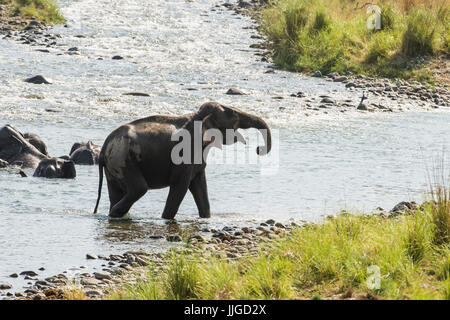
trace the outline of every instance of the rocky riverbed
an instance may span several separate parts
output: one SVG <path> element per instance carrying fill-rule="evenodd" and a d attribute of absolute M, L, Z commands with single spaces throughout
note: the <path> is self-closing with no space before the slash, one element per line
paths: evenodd
<path fill-rule="evenodd" d="M 350 110 L 346 108 L 355 108 L 359 111 L 363 111 L 372 112 L 376 111 L 387 112 L 399 112 L 407 110 L 404 106 L 411 101 L 418 106 L 425 110 L 450 107 L 450 92 L 448 84 L 448 79 L 444 82 L 436 84 L 432 86 L 428 84 L 415 81 L 408 81 L 400 79 L 373 78 L 362 75 L 354 75 L 350 72 L 346 74 L 332 73 L 323 75 L 319 70 L 310 76 L 320 78 L 324 78 L 329 81 L 343 83 L 350 92 L 356 92 L 362 89 L 368 93 L 358 104 L 352 99 L 337 100 L 327 95 L 316 97 L 309 97 L 302 91 L 292 93 L 291 97 L 303 98 L 304 105 L 304 109 L 308 110 L 323 111 L 334 107 L 338 107 L 340 112 L 345 112 Z M 236 14 L 246 15 L 257 21 L 259 18 L 259 10 L 269 2 L 265 0 L 252 0 L 248 1 L 240 0 L 235 3 L 226 2 L 215 7 L 225 7 L 236 12 Z M 251 45 L 250 48 L 259 49 L 256 54 L 261 56 L 261 61 L 270 62 L 273 53 L 269 48 L 267 41 L 263 34 L 251 36 L 256 39 L 260 39 L 261 43 Z M 421 64 L 425 62 L 425 58 L 417 58 L 410 64 Z M 266 72 L 268 73 L 275 73 L 277 68 L 274 67 Z M 274 99 L 282 99 L 285 97 L 274 97 Z M 382 102 L 376 98 L 383 98 Z"/>
<path fill-rule="evenodd" d="M 47 299 L 65 299 L 70 298 L 73 291 L 82 291 L 87 298 L 94 299 L 100 299 L 125 285 L 135 284 L 139 279 L 145 279 L 149 271 L 149 264 L 155 272 L 166 267 L 167 253 L 149 253 L 143 250 L 129 251 L 122 254 L 105 256 L 100 254 L 86 253 L 86 259 L 93 260 L 98 260 L 102 262 L 102 270 L 97 272 L 80 274 L 75 277 L 69 277 L 65 272 L 43 279 L 39 278 L 39 270 L 29 270 L 11 274 L 10 278 L 22 277 L 28 281 L 28 287 L 23 291 L 14 292 L 12 286 L 7 283 L 0 283 L 0 292 L 4 299 L 42 300 Z M 219 230 L 204 228 L 195 233 L 179 233 L 162 236 L 155 236 L 155 241 L 165 241 L 173 243 L 172 247 L 183 250 L 187 253 L 198 253 L 205 259 L 213 255 L 227 259 L 236 259 L 257 254 L 261 243 L 266 243 L 287 235 L 298 224 L 294 223 L 286 225 L 271 219 L 255 227 L 244 227 L 240 228 L 236 226 L 225 227 Z"/>
<path fill-rule="evenodd" d="M 170 256 L 170 250 L 163 253 L 150 253 L 144 250 L 137 250 L 106 256 L 101 254 L 87 253 L 86 260 L 97 260 L 101 262 L 102 270 L 95 272 L 86 272 L 73 277 L 63 273 L 42 279 L 38 276 L 40 271 L 29 270 L 11 274 L 11 278 L 22 277 L 28 281 L 28 287 L 23 291 L 14 292 L 12 286 L 7 283 L 0 283 L 0 296 L 4 299 L 39 300 L 72 299 L 76 298 L 99 299 L 107 298 L 110 294 L 121 289 L 126 285 L 133 285 L 148 277 L 150 270 L 155 273 L 167 269 L 167 260 Z M 309 222 L 303 221 L 293 222 L 285 224 L 269 219 L 258 226 L 250 227 L 227 226 L 220 229 L 203 228 L 195 232 L 169 234 L 165 236 L 155 236 L 155 240 L 171 242 L 173 244 L 172 249 L 180 250 L 187 254 L 196 254 L 206 261 L 209 257 L 219 257 L 223 259 L 232 260 L 258 255 L 262 246 L 276 240 L 289 236 L 292 230 L 307 224 Z M 421 208 L 414 202 L 401 202 L 388 212 L 381 208 L 377 208 L 373 214 L 377 214 L 387 218 L 393 218 L 407 211 Z M 334 216 L 328 216 L 329 220 Z"/>

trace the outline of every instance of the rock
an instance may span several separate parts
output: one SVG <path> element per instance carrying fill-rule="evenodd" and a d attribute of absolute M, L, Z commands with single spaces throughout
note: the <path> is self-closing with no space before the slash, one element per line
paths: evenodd
<path fill-rule="evenodd" d="M 12 288 L 12 285 L 5 283 L 0 283 L 0 290 L 7 290 Z"/>
<path fill-rule="evenodd" d="M 267 225 L 274 225 L 275 224 L 275 220 L 274 219 L 270 219 L 265 222 Z"/>
<path fill-rule="evenodd" d="M 129 92 L 127 93 L 123 93 L 123 95 L 136 96 L 147 97 L 151 96 L 150 95 L 146 93 L 136 92 Z"/>
<path fill-rule="evenodd" d="M 240 90 L 236 88 L 233 87 L 229 89 L 226 93 L 228 95 L 245 95 L 245 93 Z"/>
<path fill-rule="evenodd" d="M 249 2 L 241 0 L 240 0 L 237 5 L 241 8 L 248 8 L 252 6 Z"/>
<path fill-rule="evenodd" d="M 335 82 L 342 82 L 348 80 L 348 78 L 344 76 L 338 76 L 340 77 L 336 77 L 332 80 Z"/>
<path fill-rule="evenodd" d="M 146 266 L 150 264 L 145 260 L 139 257 L 135 257 L 135 262 L 140 266 Z"/>
<path fill-rule="evenodd" d="M 18 274 L 16 273 L 14 273 L 10 275 L 8 276 L 12 278 L 17 278 L 18 276 Z"/>
<path fill-rule="evenodd" d="M 284 229 L 285 227 L 282 223 L 278 222 L 276 224 L 275 222 L 275 227 Z"/>
<path fill-rule="evenodd" d="M 97 286 L 101 284 L 102 282 L 100 280 L 93 278 L 83 278 L 80 283 L 84 286 Z"/>
<path fill-rule="evenodd" d="M 176 234 L 174 235 L 168 235 L 166 238 L 167 241 L 172 242 L 180 242 L 182 241 L 182 237 L 181 239 L 180 235 Z"/>
<path fill-rule="evenodd" d="M 76 47 L 72 47 L 68 49 L 69 52 L 73 52 L 78 51 L 80 50 Z"/>
<path fill-rule="evenodd" d="M 100 272 L 94 272 L 94 277 L 98 280 L 106 280 L 104 279 L 110 280 L 111 278 L 111 276 L 109 274 Z"/>
<path fill-rule="evenodd" d="M 38 293 L 38 290 L 34 289 L 29 288 L 31 289 L 26 289 L 24 292 L 28 295 L 34 295 Z"/>
<path fill-rule="evenodd" d="M 304 92 L 300 91 L 299 92 L 291 94 L 291 97 L 303 98 L 307 96 L 306 95 Z"/>
<path fill-rule="evenodd" d="M 111 58 L 114 60 L 120 60 L 124 59 L 122 56 L 118 55 L 114 56 Z"/>
<path fill-rule="evenodd" d="M 336 104 L 336 100 L 335 102 L 333 99 L 327 97 L 323 98 L 320 102 L 320 103 L 329 104 Z"/>
<path fill-rule="evenodd" d="M 36 273 L 37 272 L 32 271 L 24 271 L 19 274 L 21 275 L 29 276 L 31 277 L 39 275 Z"/>
<path fill-rule="evenodd" d="M 49 288 L 44 291 L 45 296 L 48 297 L 57 297 L 62 293 L 61 291 L 54 288 Z"/>
<path fill-rule="evenodd" d="M 96 290 L 89 290 L 84 293 L 89 297 L 97 297 L 102 295 L 102 293 L 100 291 Z"/>
<path fill-rule="evenodd" d="M 92 260 L 97 259 L 98 259 L 98 256 L 94 254 L 89 254 L 89 252 L 86 256 L 87 259 L 94 259 Z"/>
<path fill-rule="evenodd" d="M 413 202 L 405 202 L 403 201 L 394 206 L 394 208 L 389 212 L 394 213 L 402 213 L 406 211 L 414 210 L 418 207 L 416 203 L 412 201 Z"/>
<path fill-rule="evenodd" d="M 48 79 L 47 79 L 41 75 L 36 75 L 38 76 L 31 77 L 24 80 L 25 82 L 35 84 L 51 84 L 52 82 Z"/>
<path fill-rule="evenodd" d="M 322 75 L 321 71 L 317 71 L 311 76 L 314 77 L 322 77 Z"/>

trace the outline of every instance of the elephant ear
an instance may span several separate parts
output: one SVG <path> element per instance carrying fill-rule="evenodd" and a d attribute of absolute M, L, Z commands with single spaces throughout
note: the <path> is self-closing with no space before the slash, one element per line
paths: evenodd
<path fill-rule="evenodd" d="M 1 158 L 7 161 L 11 158 L 23 151 L 25 141 L 21 133 L 12 127 L 7 125 L 0 130 L 0 158 Z"/>

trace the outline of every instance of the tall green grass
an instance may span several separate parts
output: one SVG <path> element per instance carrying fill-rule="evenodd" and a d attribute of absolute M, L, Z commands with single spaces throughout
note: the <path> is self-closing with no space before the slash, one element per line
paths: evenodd
<path fill-rule="evenodd" d="M 56 24 L 65 22 L 65 18 L 63 16 L 59 11 L 57 6 L 54 0 L 0 0 L 0 3 L 8 4 L 12 6 L 13 14 L 20 15 L 26 17 L 33 17 L 38 19 L 47 23 L 54 23 Z"/>
<path fill-rule="evenodd" d="M 449 191 L 444 187 L 436 194 L 438 201 L 430 201 L 417 210 L 391 218 L 378 215 L 353 215 L 346 213 L 319 224 L 310 224 L 296 229 L 288 236 L 262 247 L 258 256 L 229 261 L 216 258 L 203 259 L 180 252 L 170 253 L 167 268 L 156 273 L 151 269 L 147 279 L 136 286 L 128 286 L 112 295 L 111 299 L 311 299 L 355 296 L 361 298 L 400 299 L 450 299 L 450 245 L 448 240 L 449 198 L 444 197 Z"/>
<path fill-rule="evenodd" d="M 366 7 L 358 8 L 353 0 L 274 0 L 262 11 L 261 30 L 267 35 L 274 52 L 274 62 L 289 70 L 305 72 L 312 72 L 319 70 L 323 73 L 348 71 L 378 76 L 412 78 L 418 73 L 408 69 L 408 61 L 412 58 L 425 55 L 435 56 L 450 54 L 449 45 L 449 6 L 447 0 L 424 1 L 416 0 L 391 1 L 387 0 L 375 2 L 381 7 L 381 30 L 371 30 L 366 26 L 369 16 L 366 12 Z"/>

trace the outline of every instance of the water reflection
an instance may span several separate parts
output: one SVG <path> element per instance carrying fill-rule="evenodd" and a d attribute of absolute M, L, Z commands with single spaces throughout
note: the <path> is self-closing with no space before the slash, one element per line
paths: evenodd
<path fill-rule="evenodd" d="M 98 224 L 96 230 L 97 234 L 95 238 L 99 241 L 103 241 L 110 244 L 120 243 L 121 245 L 126 244 L 141 245 L 146 244 L 150 249 L 154 243 L 159 239 L 165 240 L 168 235 L 178 234 L 183 238 L 190 235 L 197 234 L 201 229 L 201 222 L 192 220 L 189 222 L 177 222 L 176 220 L 153 222 L 155 221 L 147 221 L 140 219 L 122 219 L 118 220 L 114 219 L 102 219 Z M 163 242 L 159 245 L 163 246 Z"/>

